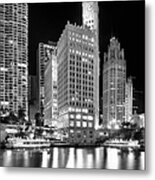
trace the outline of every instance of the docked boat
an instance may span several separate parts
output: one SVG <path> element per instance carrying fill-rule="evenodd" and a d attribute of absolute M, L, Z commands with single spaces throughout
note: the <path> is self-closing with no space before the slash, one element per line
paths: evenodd
<path fill-rule="evenodd" d="M 47 148 L 51 146 L 51 142 L 49 140 L 43 139 L 34 139 L 26 138 L 28 139 L 18 138 L 8 138 L 5 144 L 6 149 L 7 148 Z"/>
<path fill-rule="evenodd" d="M 113 140 L 107 140 L 103 145 L 103 146 L 108 147 L 123 148 L 123 147 L 138 148 L 140 147 L 140 143 L 139 145 L 138 141 L 134 140 L 136 141 L 129 140 L 131 141 L 125 140 L 120 139 L 122 140 L 120 140 L 117 139 Z"/>
<path fill-rule="evenodd" d="M 53 142 L 51 145 L 51 147 L 69 147 L 71 145 L 69 143 L 65 142 Z"/>

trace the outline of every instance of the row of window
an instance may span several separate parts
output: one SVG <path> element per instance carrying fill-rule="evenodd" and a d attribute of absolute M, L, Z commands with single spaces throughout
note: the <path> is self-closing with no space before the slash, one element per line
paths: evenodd
<path fill-rule="evenodd" d="M 90 109 L 91 107 L 91 111 L 93 108 L 93 104 L 91 104 L 87 102 L 75 101 L 77 102 L 70 101 L 69 104 L 71 106 L 83 107 L 88 108 Z M 92 111 L 90 112 L 92 113 Z"/>
<path fill-rule="evenodd" d="M 82 62 L 81 60 L 76 60 L 70 59 L 70 67 L 73 67 L 74 68 L 78 66 L 78 67 L 82 68 L 86 68 L 93 69 L 93 59 L 90 59 L 82 58 Z"/>
<path fill-rule="evenodd" d="M 74 121 L 70 121 L 70 127 L 75 127 L 73 126 L 80 127 L 87 127 L 92 128 L 93 127 L 93 123 L 92 122 L 88 122 L 84 121 L 83 122 L 79 121 L 75 121 L 74 123 Z"/>
<path fill-rule="evenodd" d="M 85 34 L 78 33 L 69 31 L 68 32 L 69 37 L 74 38 L 72 37 L 77 38 L 81 38 L 79 39 L 83 38 L 82 39 L 91 41 L 93 44 L 94 40 L 94 37 L 91 37 Z"/>

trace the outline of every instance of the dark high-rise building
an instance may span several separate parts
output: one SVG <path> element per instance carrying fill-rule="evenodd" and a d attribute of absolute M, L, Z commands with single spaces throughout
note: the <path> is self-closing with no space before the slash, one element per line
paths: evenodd
<path fill-rule="evenodd" d="M 37 77 L 38 89 L 38 93 L 37 97 L 39 106 L 38 112 L 39 111 L 43 117 L 44 115 L 44 107 L 45 91 L 45 80 L 44 78 L 45 66 L 47 63 L 51 58 L 52 54 L 56 47 L 56 43 L 49 41 L 47 44 L 43 43 L 39 43 L 39 46 L 37 52 Z"/>
<path fill-rule="evenodd" d="M 58 74 L 58 104 L 59 120 L 59 124 L 64 128 L 69 128 L 69 139 L 70 143 L 79 144 L 85 144 L 83 143 L 92 144 L 94 141 L 94 128 L 97 120 L 99 106 L 98 103 L 98 98 L 97 98 L 99 90 L 97 80 L 98 82 L 98 63 L 97 59 L 98 55 L 98 49 L 96 41 L 96 36 L 94 31 L 84 27 L 80 26 L 72 25 L 68 23 L 65 28 L 58 42 L 57 47 Z"/>
<path fill-rule="evenodd" d="M 37 77 L 34 75 L 29 75 L 28 78 L 28 99 L 29 101 L 33 101 L 36 100 L 36 96 L 37 86 Z"/>
<path fill-rule="evenodd" d="M 133 113 L 142 114 L 140 113 L 145 113 L 144 98 L 144 93 L 142 91 L 136 90 L 134 88 L 133 93 Z"/>
<path fill-rule="evenodd" d="M 27 4 L 23 3 L 16 3 L 12 4 L 0 4 L 0 106 L 1 106 L 10 110 L 17 114 L 19 109 L 24 109 L 25 111 L 26 117 L 28 117 L 28 8 Z"/>
<path fill-rule="evenodd" d="M 118 40 L 114 37 L 110 39 L 110 44 L 108 48 L 108 52 L 104 54 L 103 76 L 103 123 L 107 125 L 109 127 L 113 124 L 119 123 L 123 121 L 125 121 L 125 94 L 126 74 L 126 62 L 124 58 L 124 51 L 120 46 L 120 42 L 119 44 Z"/>
<path fill-rule="evenodd" d="M 36 112 L 37 114 L 38 108 L 37 93 L 36 94 L 37 90 L 37 77 L 33 75 L 29 75 L 28 80 L 28 95 L 29 111 L 29 120 L 33 120 L 35 116 Z"/>

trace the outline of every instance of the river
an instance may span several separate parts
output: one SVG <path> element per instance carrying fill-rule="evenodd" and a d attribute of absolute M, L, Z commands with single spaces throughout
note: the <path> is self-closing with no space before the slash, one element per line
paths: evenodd
<path fill-rule="evenodd" d="M 102 147 L 90 148 L 62 148 L 52 147 L 54 148 L 46 149 L 35 149 L 31 150 L 25 149 L 3 150 L 1 148 L 0 153 L 0 166 L 11 167 L 31 167 L 54 168 L 86 168 L 109 169 L 127 169 L 144 170 L 145 168 L 145 153 L 137 150 L 135 151 L 130 150 L 132 149 L 126 149 L 122 150 L 114 148 L 106 148 Z"/>

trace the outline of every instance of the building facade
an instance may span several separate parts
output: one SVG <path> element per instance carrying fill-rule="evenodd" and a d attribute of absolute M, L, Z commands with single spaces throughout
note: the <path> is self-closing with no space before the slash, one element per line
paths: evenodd
<path fill-rule="evenodd" d="M 128 122 L 131 120 L 133 113 L 133 82 L 131 77 L 130 76 L 127 80 L 126 84 L 125 95 L 125 119 L 126 117 L 125 121 Z"/>
<path fill-rule="evenodd" d="M 96 91 L 96 102 L 98 109 L 96 109 L 95 116 L 95 128 L 96 130 L 99 126 L 99 95 L 99 76 L 100 68 L 99 70 L 100 65 L 99 52 L 99 11 L 98 2 L 96 1 L 93 2 L 82 2 L 82 17 L 83 25 L 85 28 L 89 28 L 90 30 L 94 32 L 96 41 L 93 43 L 96 43 L 97 53 L 99 53 L 96 56 L 96 61 L 97 65 L 96 66 L 97 70 L 96 71 L 96 75 L 94 75 L 98 77 L 98 78 L 96 82 L 95 81 L 96 85 L 98 91 Z"/>
<path fill-rule="evenodd" d="M 18 115 L 19 107 L 25 110 L 26 117 L 28 117 L 28 8 L 27 4 L 23 3 L 17 3 L 19 4 L 13 3 L 15 4 L 0 4 L 0 106 L 8 109 Z"/>
<path fill-rule="evenodd" d="M 45 88 L 45 92 L 44 109 L 44 125 L 47 125 L 57 127 L 58 110 L 57 93 L 57 61 L 56 48 L 51 55 L 51 59 L 49 60 L 45 66 L 44 76 L 45 80 L 45 84 L 44 82 Z"/>
<path fill-rule="evenodd" d="M 114 37 L 110 39 L 110 44 L 108 48 L 108 53 L 105 53 L 104 55 L 103 76 L 103 123 L 107 125 L 109 127 L 112 125 L 125 121 L 125 94 L 126 74 L 126 62 L 124 58 L 124 50 L 120 48 L 120 44 L 117 39 Z"/>
<path fill-rule="evenodd" d="M 37 52 L 37 78 L 38 88 L 38 92 L 37 96 L 39 107 L 38 111 L 40 112 L 43 117 L 44 115 L 44 107 L 45 91 L 45 81 L 44 77 L 45 67 L 46 63 L 51 59 L 52 54 L 56 47 L 56 43 L 49 41 L 49 42 L 45 44 L 46 43 L 39 43 L 38 49 Z"/>
<path fill-rule="evenodd" d="M 33 101 L 36 100 L 36 96 L 37 86 L 37 77 L 34 75 L 29 75 L 28 78 L 28 99 L 29 101 Z"/>
<path fill-rule="evenodd" d="M 145 103 L 144 93 L 141 91 L 134 89 L 133 92 L 133 113 L 141 114 L 145 112 L 145 104 L 144 101 Z"/>
<path fill-rule="evenodd" d="M 69 130 L 69 139 L 70 143 L 77 144 L 92 144 L 94 141 L 94 132 L 96 112 L 98 112 L 98 104 L 97 100 L 96 95 L 99 90 L 97 84 L 98 78 L 97 74 L 98 66 L 97 58 L 98 54 L 98 49 L 96 46 L 96 36 L 94 31 L 87 28 L 81 26 L 72 25 L 68 22 L 58 42 L 57 47 L 58 73 L 58 102 L 59 122 L 60 126 Z"/>
<path fill-rule="evenodd" d="M 37 113 L 38 109 L 37 95 L 36 91 L 37 93 L 37 77 L 34 75 L 29 75 L 28 78 L 28 96 L 29 112 L 29 120 L 31 120 L 31 121 L 35 119 L 35 114 Z"/>

